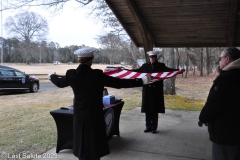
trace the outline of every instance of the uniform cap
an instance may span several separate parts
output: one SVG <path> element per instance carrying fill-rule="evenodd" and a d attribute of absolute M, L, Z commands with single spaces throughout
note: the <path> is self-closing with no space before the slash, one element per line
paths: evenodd
<path fill-rule="evenodd" d="M 160 52 L 156 51 L 148 51 L 147 53 L 149 57 L 156 56 L 158 56 L 156 55 Z"/>
<path fill-rule="evenodd" d="M 93 53 L 97 50 L 96 48 L 92 47 L 83 47 L 85 48 L 81 48 L 75 51 L 74 50 L 74 54 L 78 56 L 79 57 L 94 57 Z"/>

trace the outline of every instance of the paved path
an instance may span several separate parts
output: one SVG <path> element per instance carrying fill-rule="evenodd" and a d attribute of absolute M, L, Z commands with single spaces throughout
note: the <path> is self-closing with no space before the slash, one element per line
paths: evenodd
<path fill-rule="evenodd" d="M 109 142 L 110 149 L 111 153 L 100 160 L 211 160 L 211 143 L 208 138 L 208 133 L 206 127 L 198 127 L 197 123 L 198 121 L 199 112 L 193 111 L 184 111 L 166 110 L 166 114 L 159 114 L 159 120 L 158 129 L 156 134 L 148 133 L 144 133 L 143 131 L 145 127 L 145 115 L 142 113 L 140 113 L 140 108 L 138 107 L 126 113 L 121 115 L 120 120 L 120 137 L 114 136 Z M 79 160 L 72 154 L 72 150 L 62 150 L 57 156 L 56 160 Z M 56 148 L 54 148 L 46 153 L 55 153 Z M 41 160 L 47 160 L 46 158 Z"/>

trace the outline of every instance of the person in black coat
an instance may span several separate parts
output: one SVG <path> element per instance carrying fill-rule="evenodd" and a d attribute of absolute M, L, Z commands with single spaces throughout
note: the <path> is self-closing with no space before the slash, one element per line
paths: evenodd
<path fill-rule="evenodd" d="M 142 96 L 142 100 L 141 113 L 145 113 L 146 119 L 146 127 L 144 131 L 145 133 L 149 132 L 156 133 L 156 132 L 158 125 L 158 113 L 165 113 L 164 97 L 163 88 L 163 80 L 159 80 L 155 82 L 144 86 L 143 85 Z M 131 71 L 144 73 L 165 72 L 172 71 L 176 71 L 179 69 L 174 69 L 166 67 L 164 63 L 161 63 L 157 61 L 157 54 L 160 52 L 154 51 L 151 51 L 147 52 L 147 53 L 149 57 L 150 61 L 151 62 L 143 64 L 140 68 L 131 70 Z"/>
<path fill-rule="evenodd" d="M 108 76 L 104 74 L 102 70 L 94 69 L 91 68 L 93 57 L 93 53 L 97 50 L 92 47 L 83 48 L 74 52 L 79 56 L 78 60 L 81 64 L 79 65 L 77 69 L 73 69 L 67 70 L 66 75 L 61 77 L 57 75 L 53 74 L 49 74 L 50 81 L 60 88 L 64 87 L 71 86 L 74 94 L 74 109 L 73 132 L 73 154 L 81 160 L 95 160 L 110 153 L 107 139 L 105 122 L 103 112 L 103 104 L 102 102 L 104 86 L 116 88 L 123 88 L 138 87 L 143 85 L 143 83 L 148 83 L 149 77 L 145 77 L 142 79 L 120 79 Z"/>
<path fill-rule="evenodd" d="M 215 79 L 211 88 L 205 104 L 200 113 L 199 118 L 199 126 L 202 126 L 204 124 L 208 126 L 208 130 L 210 138 L 210 141 L 212 141 L 212 152 L 213 160 L 240 160 L 240 128 L 239 130 L 240 122 L 240 104 L 239 100 L 240 96 L 240 50 L 236 48 L 227 48 L 223 50 L 219 59 L 220 73 Z"/>

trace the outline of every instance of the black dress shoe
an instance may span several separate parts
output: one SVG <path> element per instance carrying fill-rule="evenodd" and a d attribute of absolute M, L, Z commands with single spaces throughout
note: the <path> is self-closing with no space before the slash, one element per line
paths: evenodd
<path fill-rule="evenodd" d="M 146 132 L 144 133 L 151 132 L 151 129 L 147 129 L 143 131 Z"/>
<path fill-rule="evenodd" d="M 158 132 L 156 131 L 150 131 L 154 134 Z"/>

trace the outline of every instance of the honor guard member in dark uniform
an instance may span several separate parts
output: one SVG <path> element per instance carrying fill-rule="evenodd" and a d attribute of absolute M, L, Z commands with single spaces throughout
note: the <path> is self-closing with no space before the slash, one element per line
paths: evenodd
<path fill-rule="evenodd" d="M 156 132 L 158 125 L 158 113 L 165 113 L 164 99 L 163 88 L 163 80 L 159 80 L 155 82 L 144 86 L 143 85 L 142 96 L 142 101 L 141 112 L 146 114 L 146 128 L 143 132 L 149 132 L 156 133 Z M 149 57 L 150 61 L 151 62 L 143 64 L 140 68 L 136 69 L 133 69 L 132 71 L 144 73 L 163 72 L 173 71 L 177 71 L 179 69 L 174 69 L 166 67 L 164 63 L 161 63 L 157 61 L 157 57 L 158 51 L 151 51 L 147 52 L 147 53 Z"/>
<path fill-rule="evenodd" d="M 96 69 L 91 69 L 92 62 L 94 57 L 93 54 L 97 49 L 90 47 L 86 47 L 88 48 L 83 48 L 76 51 L 73 53 L 78 55 L 78 60 L 80 64 L 77 69 L 68 69 L 65 76 L 60 76 L 53 74 L 49 74 L 48 76 L 52 82 L 57 86 L 61 88 L 69 86 L 72 88 L 74 95 L 74 109 L 73 132 L 73 154 L 81 160 L 94 160 L 99 159 L 104 156 L 110 153 L 107 139 L 105 122 L 103 112 L 103 107 L 102 98 L 104 86 L 116 88 L 123 88 L 138 87 L 148 83 L 150 77 L 145 77 L 141 79 L 120 79 L 108 76 L 104 74 L 102 70 Z"/>

